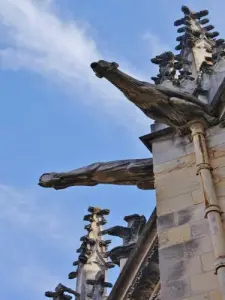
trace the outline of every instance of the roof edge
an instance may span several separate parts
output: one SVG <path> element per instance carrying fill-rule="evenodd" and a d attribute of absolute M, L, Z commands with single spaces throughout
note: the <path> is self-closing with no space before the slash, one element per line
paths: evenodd
<path fill-rule="evenodd" d="M 151 246 L 152 237 L 149 233 L 153 228 L 157 218 L 156 209 L 155 207 L 147 223 L 145 228 L 136 245 L 119 276 L 112 290 L 107 299 L 108 300 L 123 300 L 126 294 L 138 271 L 140 266 L 144 260 L 148 252 L 152 245 Z M 157 232 L 156 235 L 157 237 Z"/>

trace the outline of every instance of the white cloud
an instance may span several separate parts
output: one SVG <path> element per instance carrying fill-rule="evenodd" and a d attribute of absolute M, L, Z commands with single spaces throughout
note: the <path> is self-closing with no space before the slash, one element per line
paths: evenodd
<path fill-rule="evenodd" d="M 41 74 L 53 76 L 54 74 L 71 83 L 76 80 L 83 82 L 86 81 L 90 83 L 94 77 L 89 67 L 90 62 L 100 58 L 94 41 L 80 28 L 74 23 L 67 23 L 60 20 L 47 6 L 43 6 L 43 2 L 40 4 L 30 0 L 4 0 L 0 2 L 0 19 L 2 24 L 6 26 L 8 37 L 10 38 L 11 48 L 7 48 L 3 53 L 2 62 L 5 66 L 17 68 L 23 67 L 40 72 Z M 15 55 L 13 62 L 9 61 Z"/>
<path fill-rule="evenodd" d="M 90 67 L 90 63 L 97 60 L 105 58 L 104 53 L 100 52 L 95 42 L 85 29 L 87 26 L 82 27 L 75 22 L 64 21 L 58 17 L 52 8 L 51 1 L 41 0 L 37 1 L 27 0 L 2 0 L 0 3 L 0 30 L 3 29 L 7 47 L 0 50 L 0 67 L 4 69 L 9 69 L 16 70 L 23 69 L 38 73 L 58 83 L 66 90 L 70 92 L 81 93 L 85 96 L 85 102 L 82 98 L 82 105 L 93 104 L 99 109 L 104 108 L 103 112 L 116 118 L 121 124 L 125 125 L 131 129 L 137 126 L 142 129 L 151 122 L 148 118 L 132 104 L 123 97 L 120 92 L 105 80 L 101 80 L 96 77 Z M 145 79 L 143 75 L 138 76 L 133 67 L 128 73 L 134 73 L 141 79 Z M 124 69 L 123 62 L 119 65 Z M 130 64 L 124 63 L 125 67 Z"/>

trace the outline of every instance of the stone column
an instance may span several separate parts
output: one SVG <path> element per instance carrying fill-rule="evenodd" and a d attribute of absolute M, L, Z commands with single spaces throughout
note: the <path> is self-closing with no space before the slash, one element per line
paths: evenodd
<path fill-rule="evenodd" d="M 193 144 L 186 138 L 178 138 L 172 139 L 171 135 L 154 141 L 152 146 L 154 161 L 155 185 L 156 191 L 158 224 L 159 248 L 159 256 L 161 283 L 161 294 L 162 300 L 187 299 L 221 299 L 219 284 L 217 275 L 215 275 L 215 269 L 214 262 L 215 258 L 210 229 L 205 214 L 205 207 L 204 196 L 201 189 L 199 178 L 196 174 L 196 162 Z M 225 130 L 215 127 L 207 130 L 206 135 L 207 141 L 209 148 L 209 156 L 210 164 L 213 169 L 213 178 L 215 185 L 216 193 L 220 207 L 225 210 Z"/>

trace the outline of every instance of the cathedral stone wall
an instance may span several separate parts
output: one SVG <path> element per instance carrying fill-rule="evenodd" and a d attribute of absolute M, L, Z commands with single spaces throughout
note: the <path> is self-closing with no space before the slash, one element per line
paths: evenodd
<path fill-rule="evenodd" d="M 207 219 L 204 218 L 205 214 L 204 196 L 201 189 L 199 178 L 196 174 L 195 155 L 193 145 L 188 138 L 179 138 L 165 137 L 153 142 L 152 148 L 154 160 L 154 165 L 155 183 L 157 203 L 159 250 L 160 273 L 161 281 L 161 292 L 162 300 L 182 299 L 201 300 L 221 299 L 219 289 L 217 277 L 214 273 L 214 253 Z M 213 176 L 216 187 L 216 191 L 222 210 L 225 211 L 225 129 L 215 127 L 207 130 L 207 140 L 209 151 L 210 163 L 213 169 Z"/>

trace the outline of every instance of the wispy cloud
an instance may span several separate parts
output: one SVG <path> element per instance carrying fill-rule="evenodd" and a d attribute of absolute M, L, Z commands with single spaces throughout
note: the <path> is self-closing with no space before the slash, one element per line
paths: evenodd
<path fill-rule="evenodd" d="M 148 30 L 149 31 L 144 32 L 144 33 L 141 37 L 143 42 L 144 42 L 147 47 L 148 54 L 149 52 L 152 59 L 153 58 L 156 56 L 166 51 L 170 51 L 168 50 L 172 48 L 167 45 L 167 44 L 162 42 L 162 38 L 161 40 L 160 37 Z M 157 66 L 153 64 L 151 66 L 151 76 L 156 76 L 158 73 L 158 66 Z"/>
<path fill-rule="evenodd" d="M 5 185 L 0 185 L 0 204 L 1 208 L 0 223 L 0 232 L 2 237 L 2 241 L 0 249 L 1 255 L 0 267 L 5 276 L 1 280 L 5 289 L 9 286 L 14 286 L 14 292 L 25 292 L 23 291 L 34 292 L 37 296 L 35 299 L 43 298 L 44 291 L 53 288 L 62 278 L 66 278 L 63 273 L 58 276 L 59 270 L 49 270 L 50 262 L 47 264 L 45 260 L 49 256 L 48 252 L 57 257 L 56 253 L 70 257 L 79 244 L 79 238 L 76 233 L 73 222 L 66 208 L 59 205 L 53 201 L 47 201 L 33 190 L 23 190 Z M 61 265 L 60 261 L 57 265 Z"/>
<path fill-rule="evenodd" d="M 3 222 L 25 232 L 30 233 L 37 236 L 43 240 L 46 239 L 49 241 L 57 243 L 62 242 L 61 246 L 64 246 L 70 250 L 74 248 L 74 239 L 72 244 L 70 244 L 70 237 L 74 234 L 73 226 L 71 226 L 71 220 L 68 216 L 68 211 L 55 201 L 47 201 L 39 196 L 34 190 L 22 190 L 9 186 L 0 184 L 0 201 L 1 209 L 0 222 Z"/>
<path fill-rule="evenodd" d="M 117 89 L 103 79 L 102 81 L 96 77 L 89 66 L 91 62 L 106 58 L 104 54 L 99 50 L 95 41 L 87 31 L 88 26 L 81 27 L 76 21 L 67 21 L 63 20 L 56 14 L 52 8 L 51 1 L 41 0 L 42 1 L 22 0 L 2 0 L 0 3 L 0 30 L 4 29 L 5 47 L 0 50 L 0 66 L 4 69 L 18 70 L 23 69 L 38 73 L 47 78 L 55 81 L 63 88 L 71 92 L 75 92 L 75 95 L 82 94 L 82 105 L 87 105 L 94 104 L 96 108 L 103 109 L 104 113 L 111 115 L 121 123 L 129 124 L 128 128 L 132 129 L 131 123 L 142 128 L 151 122 L 133 105 L 126 100 Z M 141 80 L 148 77 L 136 72 L 135 68 L 132 68 L 127 71 L 132 74 L 135 73 Z M 126 70 L 127 63 L 120 62 L 121 67 Z M 115 55 L 112 54 L 111 60 L 115 59 Z"/>
<path fill-rule="evenodd" d="M 158 55 L 164 52 L 165 51 L 169 51 L 169 46 L 162 42 L 162 41 L 159 36 L 149 31 L 146 31 L 142 36 L 143 41 L 145 41 L 146 42 L 148 47 L 148 51 L 150 51 L 152 58 L 157 55 Z"/>

